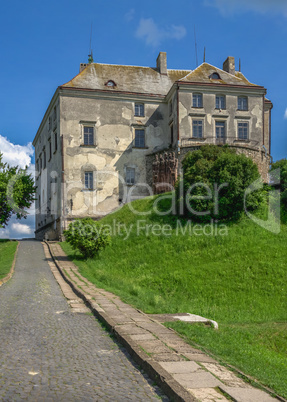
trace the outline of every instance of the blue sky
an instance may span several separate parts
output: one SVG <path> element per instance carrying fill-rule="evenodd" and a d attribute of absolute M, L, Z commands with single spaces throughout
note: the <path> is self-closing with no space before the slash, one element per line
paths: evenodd
<path fill-rule="evenodd" d="M 194 26 L 196 30 L 198 62 L 202 63 L 204 46 L 206 47 L 206 62 L 221 68 L 226 56 L 235 56 L 237 70 L 240 57 L 242 73 L 252 82 L 267 87 L 267 97 L 275 104 L 272 113 L 272 154 L 275 160 L 287 157 L 287 76 L 286 72 L 287 60 L 286 44 L 287 40 L 287 0 L 176 0 L 148 0 L 141 2 L 126 0 L 119 1 L 101 0 L 65 0 L 57 1 L 13 0 L 15 1 L 2 3 L 0 19 L 1 55 L 0 72 L 0 150 L 8 159 L 20 164 L 25 162 L 33 163 L 33 156 L 29 144 L 33 139 L 46 109 L 54 92 L 58 86 L 68 81 L 78 73 L 80 62 L 86 62 L 89 51 L 91 26 L 92 22 L 92 45 L 95 61 L 103 63 L 154 66 L 159 51 L 167 51 L 168 68 L 183 69 L 195 69 L 196 63 L 194 37 Z M 12 236 L 12 229 L 5 234 Z"/>

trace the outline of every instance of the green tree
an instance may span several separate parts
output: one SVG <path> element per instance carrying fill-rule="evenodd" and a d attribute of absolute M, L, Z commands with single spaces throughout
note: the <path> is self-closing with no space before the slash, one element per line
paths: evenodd
<path fill-rule="evenodd" d="M 64 230 L 64 235 L 67 242 L 71 245 L 74 250 L 79 250 L 82 255 L 86 258 L 93 258 L 100 250 L 105 248 L 111 241 L 109 234 L 105 233 L 97 222 L 90 218 L 85 218 L 81 219 L 77 219 L 69 225 L 68 230 Z"/>
<path fill-rule="evenodd" d="M 8 223 L 12 215 L 15 214 L 17 219 L 26 218 L 28 213 L 27 210 L 32 204 L 35 199 L 36 188 L 34 185 L 34 181 L 31 175 L 27 173 L 27 169 L 22 169 L 17 166 L 15 167 L 11 167 L 2 161 L 2 155 L 0 152 L 0 227 L 5 227 Z"/>
<path fill-rule="evenodd" d="M 249 158 L 242 154 L 236 154 L 235 150 L 226 146 L 221 147 L 213 145 L 205 145 L 198 150 L 188 153 L 182 162 L 183 174 L 177 184 L 176 190 L 178 202 L 184 203 L 184 211 L 185 215 L 197 221 L 206 222 L 211 219 L 224 220 L 231 220 L 238 219 L 244 209 L 244 193 L 248 186 L 260 177 L 256 164 Z M 248 210 L 255 209 L 260 205 L 262 197 L 260 191 L 255 191 L 248 196 L 247 201 Z"/>
<path fill-rule="evenodd" d="M 275 162 L 271 165 L 272 179 L 275 180 L 280 183 L 281 193 L 281 199 L 283 206 L 283 207 L 287 208 L 287 159 L 282 159 Z"/>

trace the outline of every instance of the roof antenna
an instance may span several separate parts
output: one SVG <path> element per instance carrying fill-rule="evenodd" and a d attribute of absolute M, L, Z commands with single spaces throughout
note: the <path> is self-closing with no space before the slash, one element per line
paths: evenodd
<path fill-rule="evenodd" d="M 93 61 L 93 52 L 91 47 L 92 39 L 92 24 L 91 22 L 91 27 L 90 42 L 90 48 L 88 58 L 88 62 L 89 64 L 93 63 L 94 59 Z"/>
<path fill-rule="evenodd" d="M 195 49 L 196 63 L 196 67 L 198 67 L 198 63 L 197 48 L 196 35 L 196 31 L 195 26 L 194 24 L 194 30 L 195 44 Z"/>
<path fill-rule="evenodd" d="M 206 49 L 204 46 L 204 54 L 203 61 L 205 64 L 206 58 Z"/>
<path fill-rule="evenodd" d="M 239 72 L 241 72 L 241 59 L 239 57 Z"/>

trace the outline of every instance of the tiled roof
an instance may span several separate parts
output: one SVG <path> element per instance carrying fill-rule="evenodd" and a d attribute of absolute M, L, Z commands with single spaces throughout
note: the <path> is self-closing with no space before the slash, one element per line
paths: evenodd
<path fill-rule="evenodd" d="M 242 73 L 237 71 L 236 70 L 235 75 L 228 73 L 223 70 L 213 66 L 207 63 L 203 63 L 198 67 L 194 70 L 190 72 L 184 77 L 179 80 L 181 82 L 188 82 L 209 84 L 222 85 L 222 84 L 229 85 L 236 85 L 253 86 L 257 85 L 250 83 Z M 221 79 L 214 79 L 210 78 L 213 73 L 218 73 Z"/>
<path fill-rule="evenodd" d="M 153 94 L 166 95 L 173 83 L 186 76 L 191 70 L 168 70 L 167 75 L 161 74 L 154 68 L 118 65 L 101 64 L 97 63 L 87 64 L 86 68 L 70 81 L 63 85 L 62 88 L 69 87 L 87 89 L 93 89 L 130 92 L 135 93 Z M 117 85 L 113 87 L 106 86 L 106 83 L 111 80 Z"/>

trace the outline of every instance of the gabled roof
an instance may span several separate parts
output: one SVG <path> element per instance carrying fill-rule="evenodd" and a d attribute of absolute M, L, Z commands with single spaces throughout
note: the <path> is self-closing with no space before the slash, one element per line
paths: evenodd
<path fill-rule="evenodd" d="M 198 83 L 218 85 L 234 85 L 239 86 L 237 85 L 256 87 L 257 85 L 250 83 L 246 78 L 241 72 L 236 71 L 234 75 L 207 63 L 203 63 L 198 67 L 194 70 L 190 72 L 184 77 L 178 80 L 181 82 L 185 82 Z M 211 76 L 213 73 L 217 73 L 221 79 L 212 79 Z"/>
<path fill-rule="evenodd" d="M 83 71 L 71 80 L 62 86 L 62 88 L 72 88 L 101 90 L 131 92 L 134 93 L 153 94 L 166 95 L 173 83 L 186 76 L 191 70 L 167 70 L 167 75 L 161 74 L 155 68 L 131 66 L 91 63 L 86 66 Z M 112 81 L 117 85 L 113 87 L 110 87 L 106 85 L 108 81 Z"/>

